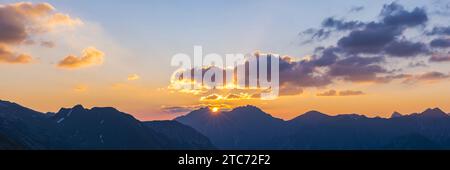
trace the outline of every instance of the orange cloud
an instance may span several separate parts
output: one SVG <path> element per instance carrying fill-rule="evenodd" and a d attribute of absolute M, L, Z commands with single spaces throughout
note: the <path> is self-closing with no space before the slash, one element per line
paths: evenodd
<path fill-rule="evenodd" d="M 320 93 L 318 93 L 317 96 L 325 97 L 330 96 L 349 96 L 364 95 L 365 93 L 361 91 L 347 90 L 341 91 L 339 92 L 335 90 L 330 90 Z"/>
<path fill-rule="evenodd" d="M 58 26 L 58 25 L 73 26 L 82 25 L 83 23 L 80 19 L 76 18 L 75 19 L 70 17 L 69 15 L 60 13 L 57 13 L 53 15 L 47 20 L 47 24 L 50 26 Z"/>
<path fill-rule="evenodd" d="M 26 54 L 18 54 L 18 55 L 11 51 L 7 46 L 1 45 L 0 46 L 0 63 L 5 63 L 18 64 L 22 64 L 29 63 L 32 61 L 32 57 Z"/>
<path fill-rule="evenodd" d="M 20 3 L 6 4 L 0 4 L 0 29 L 1 27 L 0 36 L 0 62 L 5 63 L 29 63 L 32 59 L 31 55 L 21 54 L 15 54 L 21 52 L 14 52 L 9 48 L 24 44 L 27 45 L 33 45 L 33 38 L 37 35 L 51 31 L 56 26 L 73 26 L 82 24 L 81 20 L 72 18 L 68 15 L 60 13 L 56 13 L 54 7 L 47 3 L 42 3 L 18 2 Z M 44 43 L 40 45 L 49 47 L 55 44 Z"/>
<path fill-rule="evenodd" d="M 317 96 L 337 96 L 337 94 L 338 94 L 336 90 L 328 90 L 330 91 L 321 92 L 323 93 L 318 93 Z"/>
<path fill-rule="evenodd" d="M 136 80 L 140 79 L 140 76 L 136 74 L 132 74 L 128 75 L 128 78 L 126 78 L 130 81 Z"/>
<path fill-rule="evenodd" d="M 61 68 L 74 69 L 91 66 L 97 65 L 101 65 L 103 63 L 104 53 L 101 51 L 93 47 L 88 47 L 82 51 L 82 55 L 79 57 L 75 57 L 77 56 L 70 55 L 66 57 L 61 61 L 59 62 L 57 66 Z"/>

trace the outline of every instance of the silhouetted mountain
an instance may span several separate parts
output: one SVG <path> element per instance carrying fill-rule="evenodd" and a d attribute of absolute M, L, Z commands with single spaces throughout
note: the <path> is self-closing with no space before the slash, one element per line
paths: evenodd
<path fill-rule="evenodd" d="M 170 149 L 214 149 L 213 145 L 208 138 L 194 129 L 190 127 L 180 123 L 176 121 L 147 121 L 149 122 L 144 122 L 144 124 L 154 130 L 158 133 L 162 134 L 168 137 L 173 143 L 170 144 Z"/>
<path fill-rule="evenodd" d="M 288 121 L 284 121 L 274 118 L 258 109 L 251 106 L 237 108 L 229 112 L 216 113 L 212 113 L 206 108 L 194 111 L 184 116 L 174 119 L 196 129 L 210 138 L 214 145 L 220 148 L 231 149 L 377 149 L 446 148 L 450 148 L 450 117 L 440 109 L 428 109 L 421 113 L 399 116 L 388 119 L 376 117 L 377 118 L 369 118 L 365 116 L 356 114 L 350 114 L 331 116 L 315 111 L 308 112 Z M 255 138 L 259 140 L 252 140 Z"/>
<path fill-rule="evenodd" d="M 175 120 L 192 127 L 209 138 L 213 143 L 214 145 L 224 149 L 235 148 L 243 148 L 254 149 L 268 147 L 268 141 L 279 131 L 279 127 L 283 125 L 283 120 L 275 118 L 256 107 L 252 106 L 245 106 L 236 108 L 229 112 L 213 113 L 207 108 L 203 108 L 192 112 L 185 116 L 178 117 Z"/>
<path fill-rule="evenodd" d="M 410 135 L 402 136 L 395 138 L 388 143 L 385 148 L 392 149 L 409 149 L 422 150 L 437 149 L 441 149 L 441 147 L 437 144 L 431 140 L 422 135 L 416 134 L 412 134 Z"/>
<path fill-rule="evenodd" d="M 444 112 L 440 109 L 439 108 L 435 108 L 433 109 L 428 109 L 420 114 L 416 114 L 419 116 L 425 118 L 447 118 L 450 116 Z"/>
<path fill-rule="evenodd" d="M 164 148 L 169 140 L 164 136 L 158 134 L 130 115 L 121 112 L 113 108 L 108 107 L 104 108 L 95 107 L 91 109 L 85 109 L 81 104 L 69 109 L 63 108 L 51 118 L 57 123 L 58 128 L 63 130 L 67 136 L 70 143 L 74 148 L 91 149 L 153 149 Z"/>
<path fill-rule="evenodd" d="M 4 101 L 0 101 L 0 149 L 170 149 L 212 148 L 207 138 L 184 126 L 176 123 L 162 123 L 152 126 L 139 121 L 132 116 L 110 107 L 86 109 L 82 106 L 78 105 L 72 108 L 63 108 L 56 113 L 49 113 L 45 114 L 31 110 L 14 103 Z M 180 134 L 175 136 L 171 134 Z"/>
<path fill-rule="evenodd" d="M 390 118 L 395 118 L 404 116 L 402 114 L 398 112 L 395 112 L 391 114 Z"/>
<path fill-rule="evenodd" d="M 11 149 L 17 150 L 22 149 L 27 149 L 26 147 L 13 141 L 7 137 L 2 134 L 0 134 L 0 150 Z"/>
<path fill-rule="evenodd" d="M 4 137 L 4 139 L 8 139 L 10 141 L 14 141 L 15 145 L 23 147 L 38 149 L 60 148 L 68 146 L 64 142 L 64 137 L 62 133 L 57 129 L 55 127 L 56 124 L 48 119 L 45 115 L 27 108 L 21 106 L 15 103 L 0 100 L 0 132 Z"/>
<path fill-rule="evenodd" d="M 392 118 L 369 118 L 365 116 L 356 114 L 348 114 L 332 116 L 316 111 L 308 112 L 288 121 L 275 118 L 256 107 L 252 106 L 239 107 L 230 111 L 212 112 L 207 108 L 200 109 L 175 119 L 177 121 L 161 121 L 141 122 L 132 116 L 109 107 L 87 109 L 80 105 L 70 108 L 64 108 L 56 113 L 41 113 L 7 101 L 0 101 L 0 149 L 211 149 L 215 148 L 224 149 L 450 149 L 450 116 L 438 108 L 428 109 L 423 112 L 406 115 L 393 114 Z"/>

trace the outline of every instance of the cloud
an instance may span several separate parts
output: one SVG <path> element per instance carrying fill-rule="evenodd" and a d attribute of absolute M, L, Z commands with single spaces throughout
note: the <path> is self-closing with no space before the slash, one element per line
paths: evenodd
<path fill-rule="evenodd" d="M 214 100 L 219 100 L 223 99 L 223 96 L 216 94 L 212 94 L 207 96 L 201 97 L 200 101 L 201 99 L 201 101 Z"/>
<path fill-rule="evenodd" d="M 385 53 L 391 56 L 398 57 L 404 57 L 408 58 L 411 57 L 415 57 L 420 54 L 425 54 L 429 53 L 429 50 L 425 43 L 419 42 L 413 42 L 405 40 L 400 40 L 398 41 L 394 41 L 386 45 L 385 50 L 384 48 Z"/>
<path fill-rule="evenodd" d="M 16 52 L 9 50 L 13 47 L 18 46 L 23 44 L 28 45 L 32 45 L 33 39 L 36 36 L 51 31 L 56 26 L 71 26 L 78 25 L 74 23 L 81 23 L 81 19 L 74 19 L 65 14 L 55 12 L 55 8 L 51 5 L 47 3 L 38 3 L 21 2 L 17 3 L 0 5 L 0 43 L 2 46 L 2 55 L 1 60 L 5 63 L 30 63 L 31 59 L 32 59 L 30 55 L 21 54 L 17 55 Z M 43 44 L 47 46 L 50 44 Z"/>
<path fill-rule="evenodd" d="M 339 47 L 345 50 L 345 52 L 352 54 L 365 53 L 379 53 L 386 45 L 395 40 L 396 37 L 401 34 L 401 30 L 397 27 L 387 26 L 381 23 L 369 23 L 364 29 L 360 30 L 354 30 L 348 35 L 340 39 L 337 44 Z"/>
<path fill-rule="evenodd" d="M 336 96 L 351 96 L 364 95 L 365 93 L 361 91 L 347 90 L 342 91 L 338 92 L 335 90 L 329 90 L 321 93 L 319 93 L 316 95 L 321 97 Z"/>
<path fill-rule="evenodd" d="M 351 13 L 355 12 L 359 12 L 363 10 L 364 10 L 364 6 L 356 6 L 352 7 L 349 11 Z"/>
<path fill-rule="evenodd" d="M 439 72 L 434 71 L 432 72 L 428 72 L 418 76 L 417 79 L 422 80 L 437 80 L 449 78 L 449 76 L 450 75 Z"/>
<path fill-rule="evenodd" d="M 57 13 L 48 18 L 47 24 L 51 27 L 62 25 L 69 26 L 75 26 L 82 25 L 83 23 L 80 19 L 76 18 L 75 19 L 70 17 L 69 15 L 60 13 Z"/>
<path fill-rule="evenodd" d="M 128 74 L 127 80 L 131 81 L 140 79 L 140 76 L 136 74 L 130 74 L 129 76 Z"/>
<path fill-rule="evenodd" d="M 173 114 L 180 113 L 185 113 L 198 109 L 197 107 L 187 106 L 162 106 L 161 108 L 164 112 Z"/>
<path fill-rule="evenodd" d="M 408 67 L 412 68 L 421 67 L 428 67 L 428 65 L 423 61 L 419 61 L 417 62 L 410 62 L 408 65 Z"/>
<path fill-rule="evenodd" d="M 0 44 L 0 63 L 20 64 L 24 64 L 29 63 L 32 61 L 32 57 L 26 54 L 16 54 L 12 51 L 6 46 Z"/>
<path fill-rule="evenodd" d="M 353 96 L 360 95 L 364 95 L 365 93 L 361 91 L 346 90 L 344 91 L 339 92 L 339 96 Z"/>
<path fill-rule="evenodd" d="M 321 53 L 323 54 L 318 55 L 320 56 L 315 55 L 314 64 L 316 66 L 322 67 L 324 66 L 328 66 L 333 64 L 337 61 L 339 57 L 336 53 L 340 51 L 339 50 L 338 48 L 330 47 L 331 48 L 326 48 L 322 50 L 318 50 L 323 52 Z"/>
<path fill-rule="evenodd" d="M 421 25 L 427 22 L 428 21 L 428 17 L 424 8 L 414 8 L 414 10 L 410 11 L 405 10 L 403 6 L 394 2 L 393 3 L 385 5 L 383 7 L 382 11 L 380 15 L 384 17 L 383 19 L 383 23 L 387 25 L 394 26 L 404 26 L 411 27 Z"/>
<path fill-rule="evenodd" d="M 405 81 L 412 80 L 422 81 L 426 78 L 407 73 L 412 67 L 427 66 L 427 63 L 421 57 L 430 57 L 429 62 L 439 62 L 448 61 L 448 55 L 430 55 L 434 53 L 441 53 L 444 51 L 434 51 L 437 49 L 431 49 L 430 42 L 425 42 L 429 37 L 431 33 L 423 34 L 423 29 L 430 24 L 429 17 L 425 8 L 417 8 L 408 9 L 395 2 L 384 5 L 379 14 L 377 19 L 370 21 L 347 20 L 334 17 L 329 17 L 324 20 L 319 28 L 311 28 L 302 32 L 301 35 L 307 35 L 311 36 L 309 41 L 327 39 L 331 34 L 338 33 L 342 37 L 338 37 L 335 43 L 328 46 L 320 46 L 315 48 L 313 54 L 300 60 L 289 56 L 284 56 L 279 58 L 280 67 L 279 81 L 280 79 L 280 96 L 302 94 L 306 88 L 325 88 L 329 86 L 342 81 L 354 83 L 388 83 L 397 80 L 401 80 Z M 441 38 L 434 36 L 447 33 L 446 27 L 435 27 L 432 32 L 432 38 Z M 205 96 L 209 91 L 193 90 L 196 94 L 202 94 L 204 99 L 211 98 L 226 98 L 227 95 L 221 94 L 221 96 Z M 342 91 L 342 95 L 357 95 L 361 95 L 362 91 Z M 201 81 L 186 81 L 182 83 L 199 85 Z M 248 93 L 256 98 L 258 93 Z M 341 95 L 337 90 L 335 95 Z M 233 98 L 238 98 L 233 94 Z M 420 34 L 417 36 L 413 34 Z"/>
<path fill-rule="evenodd" d="M 323 93 L 318 93 L 317 96 L 337 96 L 338 94 L 336 90 L 328 90 L 330 91 L 321 92 Z"/>
<path fill-rule="evenodd" d="M 443 73 L 435 71 L 430 71 L 432 72 L 427 72 L 419 75 L 411 76 L 404 81 L 404 83 L 408 83 L 408 84 L 420 82 L 430 83 L 434 83 L 442 80 L 450 78 L 450 75 L 448 74 Z"/>
<path fill-rule="evenodd" d="M 450 35 L 450 26 L 446 26 L 448 27 L 435 27 L 432 29 L 433 30 L 427 33 L 429 35 Z"/>
<path fill-rule="evenodd" d="M 59 62 L 57 66 L 61 68 L 74 69 L 85 67 L 93 66 L 96 65 L 100 65 L 103 63 L 104 53 L 101 51 L 93 47 L 88 47 L 82 51 L 82 55 L 79 57 L 71 55 L 68 56 Z"/>
<path fill-rule="evenodd" d="M 414 57 L 420 54 L 425 54 L 429 51 L 427 45 L 421 42 L 412 42 L 404 38 L 403 34 L 406 29 L 424 25 L 429 21 L 428 16 L 424 8 L 415 8 L 410 11 L 406 10 L 403 6 L 394 2 L 394 3 L 384 5 L 379 15 L 380 19 L 376 21 L 364 22 L 355 20 L 353 21 L 347 21 L 333 17 L 326 18 L 322 23 L 319 29 L 312 28 L 302 32 L 307 35 L 312 35 L 311 40 L 322 40 L 328 38 L 331 34 L 335 32 L 350 31 L 347 35 L 340 38 L 337 42 L 337 48 L 341 50 L 334 50 L 345 55 L 366 54 L 387 54 L 393 57 Z"/>
<path fill-rule="evenodd" d="M 231 105 L 223 104 L 198 104 L 200 105 L 195 105 L 177 106 L 162 106 L 161 109 L 164 112 L 170 114 L 175 114 L 186 113 L 203 108 L 211 108 L 215 107 L 220 108 L 221 111 L 228 111 L 232 109 L 233 108 Z"/>
<path fill-rule="evenodd" d="M 431 58 L 430 57 L 430 62 L 450 62 L 450 52 L 446 54 L 433 54 Z"/>
<path fill-rule="evenodd" d="M 55 47 L 56 46 L 54 42 L 50 41 L 41 41 L 40 45 L 44 47 L 51 48 Z"/>
<path fill-rule="evenodd" d="M 344 80 L 354 82 L 377 82 L 384 78 L 378 76 L 378 74 L 383 73 L 389 72 L 384 68 L 377 64 L 384 62 L 384 57 L 362 57 L 354 56 L 356 57 L 351 57 L 338 61 L 334 65 L 330 65 L 328 74 L 331 76 L 336 77 L 342 78 Z"/>
<path fill-rule="evenodd" d="M 217 94 L 212 94 L 205 96 L 201 97 L 200 100 L 201 101 L 227 101 L 238 100 L 253 99 L 254 97 L 255 96 L 247 93 L 230 93 L 228 94 L 223 94 L 225 95 Z"/>
<path fill-rule="evenodd" d="M 333 28 L 337 30 L 343 31 L 344 30 L 350 30 L 363 27 L 364 25 L 365 27 L 365 23 L 358 21 L 347 21 L 335 19 L 334 17 L 329 17 L 322 22 L 322 27 L 325 28 Z"/>
<path fill-rule="evenodd" d="M 450 38 L 437 38 L 435 39 L 430 42 L 430 46 L 432 47 L 439 48 L 446 48 L 450 47 Z"/>
<path fill-rule="evenodd" d="M 398 3 L 394 2 L 389 4 L 384 5 L 377 20 L 371 21 L 347 21 L 333 17 L 326 18 L 318 29 L 310 28 L 308 33 L 312 35 L 323 35 L 323 39 L 336 32 L 347 33 L 337 40 L 336 45 L 332 45 L 328 47 L 317 47 L 311 61 L 301 64 L 307 66 L 308 70 L 311 72 L 319 67 L 321 77 L 326 77 L 332 84 L 337 80 L 342 80 L 352 82 L 365 82 L 386 83 L 398 79 L 407 79 L 411 77 L 406 73 L 397 74 L 396 72 L 403 72 L 403 68 L 395 68 L 392 64 L 386 62 L 391 62 L 390 58 L 408 59 L 425 56 L 428 56 L 433 53 L 442 53 L 442 51 L 432 51 L 429 47 L 444 47 L 448 46 L 446 38 L 439 37 L 432 41 L 434 43 L 422 42 L 428 37 L 421 37 L 421 41 L 414 41 L 406 39 L 411 35 L 406 35 L 407 29 L 418 29 L 423 28 L 428 25 L 429 17 L 425 8 L 418 7 L 408 10 Z M 426 35 L 448 35 L 450 32 L 450 27 L 435 27 Z M 433 55 L 429 60 L 432 62 L 442 62 L 448 60 L 448 54 L 443 55 Z M 415 66 L 426 66 L 424 62 L 420 63 L 416 62 Z M 409 67 L 413 67 L 410 63 Z"/>

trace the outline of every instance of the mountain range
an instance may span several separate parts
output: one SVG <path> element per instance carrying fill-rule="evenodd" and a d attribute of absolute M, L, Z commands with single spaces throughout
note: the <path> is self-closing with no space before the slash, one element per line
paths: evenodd
<path fill-rule="evenodd" d="M 316 150 L 329 149 L 349 150 L 358 149 L 450 149 L 450 116 L 438 108 L 428 109 L 422 112 L 405 115 L 394 112 L 390 118 L 371 118 L 357 114 L 347 114 L 332 116 L 316 111 L 310 111 L 290 120 L 284 120 L 276 118 L 254 106 L 246 106 L 238 107 L 230 111 L 213 112 L 208 108 L 202 108 L 171 120 L 161 121 L 141 121 L 112 107 L 95 107 L 88 109 L 80 105 L 69 108 L 63 108 L 55 113 L 41 113 L 12 102 L 0 101 L 0 149 L 31 149 L 35 150 L 54 149 L 74 150 L 81 149 L 112 149 L 116 150 L 139 149 L 154 149 L 159 150 L 172 149 L 235 149 L 242 150 L 253 149 L 260 150 L 264 149 L 273 150 L 296 149 Z"/>
<path fill-rule="evenodd" d="M 227 112 L 217 113 L 212 113 L 207 109 L 202 109 L 194 111 L 184 116 L 176 118 L 175 120 L 190 126 L 197 130 L 209 138 L 216 147 L 224 149 L 306 149 L 310 150 L 331 149 L 439 149 L 450 149 L 450 116 L 438 108 L 432 109 L 428 109 L 423 112 L 406 115 L 395 113 L 389 118 L 379 118 L 381 117 L 370 118 L 363 115 L 353 114 L 348 114 L 333 116 L 327 115 L 314 110 L 303 114 L 293 119 L 286 121 L 273 117 L 254 106 L 246 106 L 244 107 L 239 107 Z"/>
<path fill-rule="evenodd" d="M 77 105 L 72 108 L 62 108 L 56 113 L 40 113 L 11 102 L 4 101 L 0 101 L 0 148 L 11 149 L 210 149 L 214 147 L 207 138 L 193 129 L 174 121 L 156 122 L 142 122 L 127 114 L 110 107 L 86 109 L 82 105 Z M 174 136 L 175 132 L 182 133 L 182 135 Z M 187 138 L 190 140 L 183 140 Z"/>

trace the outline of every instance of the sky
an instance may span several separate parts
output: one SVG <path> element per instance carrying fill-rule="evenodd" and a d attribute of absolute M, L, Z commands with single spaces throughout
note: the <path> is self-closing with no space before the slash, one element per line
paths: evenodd
<path fill-rule="evenodd" d="M 393 112 L 407 113 L 418 112 L 431 107 L 438 107 L 450 112 L 449 66 L 450 62 L 450 1 L 442 0 L 425 1 L 405 0 L 394 1 L 328 0 L 314 1 L 280 0 L 230 0 L 194 0 L 190 1 L 178 0 L 135 0 L 126 2 L 117 0 L 90 0 L 26 1 L 0 0 L 0 81 L 0 99 L 13 101 L 41 112 L 54 112 L 62 108 L 81 104 L 86 107 L 113 106 L 142 120 L 171 119 L 200 107 L 213 106 L 225 109 L 248 104 L 257 106 L 276 117 L 288 120 L 310 110 L 318 110 L 332 115 L 348 113 L 358 113 L 372 117 L 376 116 L 387 117 Z M 223 91 L 218 90 L 199 93 L 185 92 L 171 88 L 171 76 L 178 68 L 170 65 L 172 57 L 179 52 L 193 55 L 195 45 L 202 45 L 204 54 L 215 53 L 222 55 L 233 53 L 253 54 L 257 52 L 278 54 L 282 56 L 280 77 L 281 95 L 276 99 L 268 101 L 246 96 L 253 95 L 253 90 Z M 239 96 L 232 99 L 228 96 Z"/>

